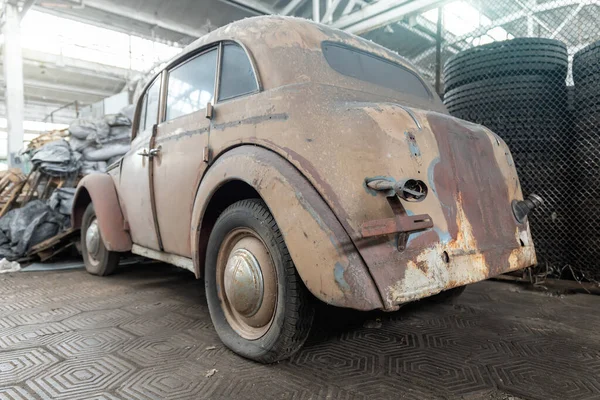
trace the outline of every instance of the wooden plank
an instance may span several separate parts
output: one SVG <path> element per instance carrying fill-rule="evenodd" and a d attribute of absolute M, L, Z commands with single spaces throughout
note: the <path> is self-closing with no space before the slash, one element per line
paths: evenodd
<path fill-rule="evenodd" d="M 37 187 L 42 177 L 42 174 L 38 171 L 34 180 L 32 184 L 30 184 L 26 195 L 24 199 L 22 204 L 24 204 L 28 203 L 31 199 L 36 190 Z"/>
<path fill-rule="evenodd" d="M 70 228 L 70 229 L 44 241 L 32 247 L 28 253 L 28 255 L 32 255 L 38 252 L 43 251 L 47 249 L 57 245 L 62 242 L 69 240 L 76 236 L 79 231 L 79 229 Z"/>
<path fill-rule="evenodd" d="M 34 168 L 29 174 L 27 177 L 27 179 L 23 180 L 20 184 L 15 187 L 11 193 L 11 195 L 7 202 L 2 208 L 0 212 L 0 218 L 4 216 L 11 208 L 16 200 L 19 196 L 24 187 L 31 177 L 35 170 Z"/>

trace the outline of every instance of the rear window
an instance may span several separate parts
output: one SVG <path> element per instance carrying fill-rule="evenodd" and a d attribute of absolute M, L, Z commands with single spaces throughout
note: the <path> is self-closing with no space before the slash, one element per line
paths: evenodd
<path fill-rule="evenodd" d="M 410 95 L 421 97 L 430 100 L 431 94 L 419 76 L 412 71 L 398 64 L 372 54 L 348 46 L 330 42 L 322 42 L 322 49 L 325 57 L 329 65 L 336 71 L 344 75 Z"/>

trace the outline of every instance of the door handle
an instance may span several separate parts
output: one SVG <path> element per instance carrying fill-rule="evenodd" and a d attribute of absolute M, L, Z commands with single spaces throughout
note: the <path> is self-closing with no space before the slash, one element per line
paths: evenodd
<path fill-rule="evenodd" d="M 147 157 L 151 158 L 158 155 L 160 152 L 162 148 L 160 145 L 159 147 L 148 150 L 144 149 L 142 152 L 136 153 L 139 155 L 143 157 Z"/>
<path fill-rule="evenodd" d="M 161 151 L 162 147 L 160 146 L 159 146 L 156 148 L 150 149 L 148 153 L 149 157 L 153 157 L 158 155 Z"/>

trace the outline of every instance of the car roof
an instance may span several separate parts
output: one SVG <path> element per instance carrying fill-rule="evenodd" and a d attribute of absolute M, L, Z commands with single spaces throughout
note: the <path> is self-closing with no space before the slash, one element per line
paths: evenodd
<path fill-rule="evenodd" d="M 416 70 L 412 64 L 391 50 L 367 40 L 340 30 L 302 18 L 283 16 L 259 16 L 239 20 L 217 29 L 198 39 L 188 46 L 166 65 L 167 69 L 203 49 L 221 41 L 234 41 L 244 46 L 250 55 L 259 73 L 261 80 L 266 88 L 274 87 L 298 82 L 298 76 L 292 76 L 285 70 L 294 65 L 296 70 L 303 70 L 301 80 L 306 81 L 307 75 L 319 75 L 319 68 L 330 68 L 324 63 L 315 63 L 313 58 L 305 56 L 309 53 L 318 51 L 321 55 L 321 42 L 326 41 L 331 41 L 347 45 L 392 61 L 418 74 Z M 294 64 L 288 62 L 294 59 Z"/>
<path fill-rule="evenodd" d="M 391 50 L 365 39 L 331 27 L 302 18 L 283 16 L 259 16 L 236 21 L 217 29 L 194 41 L 156 73 L 146 84 L 142 93 L 146 91 L 149 86 L 162 71 L 171 68 L 220 42 L 232 41 L 242 45 L 248 54 L 254 67 L 261 90 L 268 90 L 285 86 L 310 82 L 373 94 L 389 101 L 399 101 L 412 106 L 445 112 L 445 108 L 431 85 L 423 79 L 412 64 Z M 323 55 L 322 46 L 323 42 L 330 42 L 354 48 L 393 62 L 414 73 L 428 89 L 431 94 L 431 99 L 416 98 L 391 89 L 345 76 L 333 70 Z"/>

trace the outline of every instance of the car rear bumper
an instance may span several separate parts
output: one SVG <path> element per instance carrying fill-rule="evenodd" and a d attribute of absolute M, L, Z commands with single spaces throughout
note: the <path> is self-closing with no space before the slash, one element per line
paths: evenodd
<path fill-rule="evenodd" d="M 483 251 L 477 250 L 453 249 L 440 245 L 434 247 L 426 248 L 419 252 L 412 250 L 410 255 L 406 252 L 388 252 L 389 246 L 384 246 L 380 249 L 371 249 L 371 255 L 373 250 L 381 250 L 379 261 L 375 263 L 370 263 L 369 268 L 383 301 L 384 309 L 390 311 L 398 308 L 401 304 L 427 297 L 452 288 L 477 282 L 511 271 L 522 269 L 536 264 L 535 251 L 533 245 L 513 248 L 490 249 Z"/>

